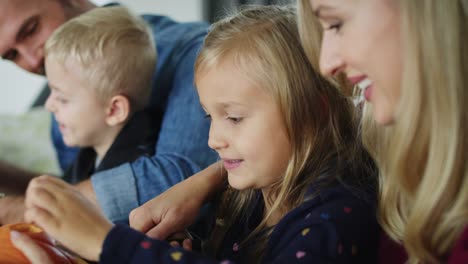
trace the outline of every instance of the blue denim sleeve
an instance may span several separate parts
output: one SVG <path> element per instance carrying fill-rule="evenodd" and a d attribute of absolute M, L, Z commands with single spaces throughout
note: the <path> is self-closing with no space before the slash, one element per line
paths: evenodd
<path fill-rule="evenodd" d="M 209 127 L 209 121 L 204 118 L 204 113 L 200 106 L 198 96 L 193 84 L 193 66 L 202 38 L 185 49 L 181 60 L 178 64 L 174 76 L 172 88 L 168 95 L 167 104 L 161 125 L 159 137 L 157 142 L 154 157 L 142 157 L 131 163 L 124 164 L 116 168 L 94 174 L 91 179 L 99 203 L 108 218 L 113 221 L 125 221 L 130 211 L 158 195 L 173 185 L 196 173 L 216 161 L 218 155 L 207 146 Z"/>

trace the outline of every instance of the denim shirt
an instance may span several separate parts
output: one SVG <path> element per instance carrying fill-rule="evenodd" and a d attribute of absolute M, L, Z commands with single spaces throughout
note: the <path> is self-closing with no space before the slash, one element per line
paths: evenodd
<path fill-rule="evenodd" d="M 149 108 L 155 118 L 161 120 L 159 136 L 155 146 L 155 154 L 151 157 L 144 156 L 130 163 L 126 163 L 115 168 L 100 172 L 92 175 L 91 180 L 100 206 L 111 221 L 126 221 L 130 211 L 158 195 L 173 185 L 196 173 L 216 160 L 217 156 L 207 145 L 209 129 L 209 122 L 205 119 L 194 84 L 194 62 L 209 27 L 206 23 L 178 23 L 167 17 L 151 15 L 143 15 L 144 20 L 150 25 L 154 36 L 158 53 L 158 62 L 153 78 L 153 88 Z M 56 120 L 52 120 L 52 138 L 62 170 L 66 169 L 74 160 L 78 150 L 74 148 L 69 148 L 64 145 Z"/>

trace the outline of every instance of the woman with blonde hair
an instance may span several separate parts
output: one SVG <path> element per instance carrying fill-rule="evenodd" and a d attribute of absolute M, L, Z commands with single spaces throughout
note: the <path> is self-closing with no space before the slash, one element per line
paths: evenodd
<path fill-rule="evenodd" d="M 443 1 L 435 0 L 414 0 L 410 1 L 374 0 L 349 1 L 301 0 L 299 4 L 301 37 L 305 48 L 315 51 L 321 38 L 321 53 L 319 58 L 313 52 L 308 52 L 310 60 L 321 68 L 323 74 L 330 77 L 346 75 L 350 83 L 360 87 L 378 127 L 369 129 L 364 127 L 364 139 L 369 142 L 367 146 L 378 163 L 380 178 L 379 219 L 388 236 L 404 246 L 410 263 L 468 263 L 468 170 L 468 126 L 468 45 L 468 0 Z M 324 31 L 317 32 L 317 18 Z"/>

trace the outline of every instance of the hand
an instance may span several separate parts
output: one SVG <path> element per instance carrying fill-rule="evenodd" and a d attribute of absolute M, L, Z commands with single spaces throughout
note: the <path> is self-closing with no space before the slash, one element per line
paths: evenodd
<path fill-rule="evenodd" d="M 24 202 L 24 196 L 7 196 L 0 199 L 0 226 L 3 225 L 21 222 L 25 221 L 24 220 L 24 213 L 25 209 Z"/>
<path fill-rule="evenodd" d="M 87 179 L 75 185 L 75 188 L 79 190 L 83 196 L 93 203 L 93 205 L 99 208 L 99 204 L 97 200 L 96 194 L 93 187 L 92 183 L 90 179 Z"/>
<path fill-rule="evenodd" d="M 184 231 L 186 232 L 179 232 L 172 235 L 167 239 L 169 243 L 172 247 L 181 247 L 180 243 L 182 243 L 182 246 L 185 250 L 192 251 L 192 242 L 193 238 L 192 237 L 188 231 Z"/>
<path fill-rule="evenodd" d="M 48 256 L 45 250 L 40 247 L 33 239 L 26 235 L 19 233 L 21 232 L 12 231 L 10 234 L 12 244 L 25 255 L 26 258 L 33 264 L 53 264 L 52 260 Z"/>
<path fill-rule="evenodd" d="M 156 239 L 164 240 L 170 235 L 177 232 L 182 231 L 195 222 L 201 208 L 206 201 L 216 192 L 224 187 L 224 176 L 225 172 L 222 168 L 222 163 L 218 162 L 210 166 L 204 170 L 177 184 L 158 196 L 132 211 L 129 218 L 131 227 L 145 233 L 149 236 Z"/>
<path fill-rule="evenodd" d="M 85 198 L 76 188 L 54 177 L 46 176 L 41 176 L 31 181 L 26 193 L 26 207 L 25 220 L 36 224 L 42 228 L 66 247 L 81 256 L 90 260 L 97 261 L 101 252 L 105 238 L 112 227 L 112 223 L 108 221 L 92 203 Z"/>

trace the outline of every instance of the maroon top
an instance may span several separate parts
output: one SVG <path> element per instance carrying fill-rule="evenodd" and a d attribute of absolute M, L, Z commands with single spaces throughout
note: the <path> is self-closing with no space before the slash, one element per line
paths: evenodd
<path fill-rule="evenodd" d="M 381 237 L 379 249 L 379 264 L 396 264 L 400 263 L 402 264 L 406 262 L 408 258 L 406 252 L 403 247 L 392 240 L 384 233 Z M 453 249 L 448 258 L 447 264 L 468 264 L 468 227 L 466 227 L 460 237 L 457 241 Z"/>
<path fill-rule="evenodd" d="M 464 264 L 468 263 L 468 228 L 467 226 L 459 239 L 456 243 L 452 251 L 450 256 L 449 256 L 447 264 Z"/>

